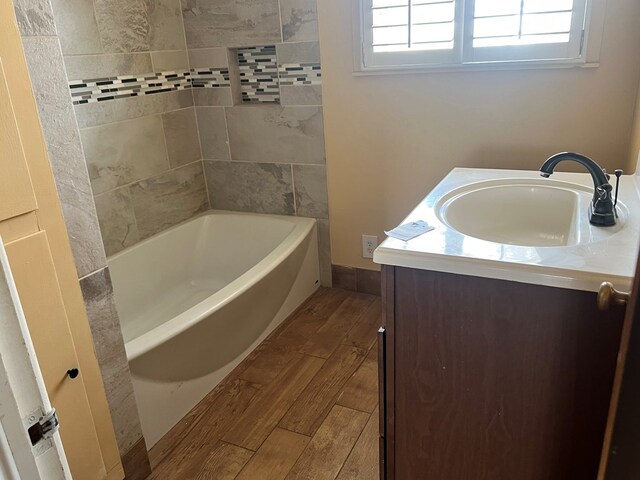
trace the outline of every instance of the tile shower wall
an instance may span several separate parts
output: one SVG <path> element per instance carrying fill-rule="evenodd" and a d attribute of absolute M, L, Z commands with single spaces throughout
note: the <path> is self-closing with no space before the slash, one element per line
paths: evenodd
<path fill-rule="evenodd" d="M 209 208 L 191 90 L 194 83 L 202 88 L 229 85 L 229 72 L 210 68 L 190 71 L 179 0 L 152 0 L 141 2 L 122 0 L 53 0 L 55 17 L 61 36 L 70 89 L 78 121 L 106 253 L 111 255 Z"/>
<path fill-rule="evenodd" d="M 315 0 L 182 0 L 182 5 L 190 69 L 211 66 L 230 69 L 231 86 L 205 90 L 192 89 L 211 208 L 314 217 L 318 222 L 322 283 L 327 286 L 331 283 L 329 233 L 324 142 L 320 58 Z"/>
<path fill-rule="evenodd" d="M 117 314 L 88 173 L 84 154 L 69 92 L 60 42 L 65 43 L 58 35 L 50 0 L 15 0 L 14 4 L 37 106 L 78 274 L 116 436 L 127 478 L 134 478 L 133 472 L 145 472 L 149 467 L 127 360 Z M 83 15 L 89 2 L 72 2 L 79 15 Z M 126 459 L 136 451 L 144 453 L 134 465 Z M 83 22 L 78 23 L 79 32 L 85 32 Z M 107 465 L 108 469 L 119 468 L 114 465 Z"/>

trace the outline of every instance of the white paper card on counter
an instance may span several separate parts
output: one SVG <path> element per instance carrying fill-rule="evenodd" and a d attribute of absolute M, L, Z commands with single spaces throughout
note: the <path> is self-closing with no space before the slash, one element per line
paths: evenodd
<path fill-rule="evenodd" d="M 430 231 L 434 230 L 435 227 L 429 226 L 425 221 L 419 220 L 415 222 L 407 223 L 399 226 L 389 231 L 385 231 L 385 234 L 391 237 L 405 241 L 407 241 L 418 236 Z"/>

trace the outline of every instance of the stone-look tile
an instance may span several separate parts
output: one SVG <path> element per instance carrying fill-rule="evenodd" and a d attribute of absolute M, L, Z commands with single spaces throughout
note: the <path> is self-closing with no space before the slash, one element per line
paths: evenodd
<path fill-rule="evenodd" d="M 107 255 L 112 255 L 136 243 L 140 240 L 139 234 L 137 228 L 129 187 L 124 187 L 102 194 L 95 196 L 95 202 L 103 241 Z"/>
<path fill-rule="evenodd" d="M 96 195 L 135 181 L 147 178 L 167 170 L 169 166 L 161 116 L 155 115 L 81 130 L 81 135 L 93 191 Z"/>
<path fill-rule="evenodd" d="M 139 420 L 137 406 L 135 398 L 118 315 L 115 304 L 112 285 L 108 269 L 106 268 L 80 280 L 80 284 L 90 324 L 98 361 L 102 375 L 120 454 L 125 455 L 142 437 L 142 432 Z"/>
<path fill-rule="evenodd" d="M 320 280 L 322 286 L 328 287 L 332 287 L 331 255 L 330 230 L 329 220 L 325 219 L 317 219 L 318 245 L 319 260 Z"/>
<path fill-rule="evenodd" d="M 294 205 L 291 166 L 287 164 L 211 161 L 204 162 L 211 207 L 215 209 L 290 215 L 294 214 Z"/>
<path fill-rule="evenodd" d="M 215 88 L 198 88 L 192 89 L 194 102 L 196 106 L 231 106 L 234 104 L 233 100 L 232 87 L 217 87 Z"/>
<path fill-rule="evenodd" d="M 186 49 L 184 29 L 181 12 L 181 4 L 180 0 L 147 0 L 148 6 L 149 30 L 149 46 L 151 50 L 169 50 Z"/>
<path fill-rule="evenodd" d="M 148 52 L 146 53 L 123 54 L 91 55 L 65 56 L 65 63 L 67 71 L 67 76 L 71 80 L 91 79 L 122 75 L 149 73 L 153 71 L 151 56 Z"/>
<path fill-rule="evenodd" d="M 190 50 L 188 52 L 190 67 L 193 68 L 209 67 L 216 68 L 224 68 L 229 66 L 229 50 L 223 46 L 219 48 L 206 48 Z"/>
<path fill-rule="evenodd" d="M 136 183 L 131 188 L 134 210 L 139 233 L 142 238 L 146 238 L 190 218 L 195 215 L 208 209 L 209 207 L 202 162 L 198 161 L 194 163 L 165 173 L 159 176 Z"/>
<path fill-rule="evenodd" d="M 301 216 L 319 218 L 328 218 L 328 212 L 327 184 L 326 167 L 323 165 L 293 165 L 293 174 L 295 190 L 296 206 L 296 215 Z"/>
<path fill-rule="evenodd" d="M 280 101 L 281 105 L 289 106 L 300 105 L 311 105 L 322 106 L 322 85 L 304 85 L 296 86 L 284 85 L 280 87 Z"/>
<path fill-rule="evenodd" d="M 103 52 L 101 41 L 95 16 L 94 5 L 93 0 L 52 0 L 54 15 L 59 37 L 64 55 L 98 54 Z"/>
<path fill-rule="evenodd" d="M 110 0 L 94 0 L 96 19 L 104 51 L 111 53 L 134 52 L 149 51 L 149 9 L 152 1 Z"/>
<path fill-rule="evenodd" d="M 116 101 L 112 101 L 84 104 L 74 106 L 79 128 L 87 128 L 114 122 L 181 109 L 193 106 L 193 99 L 190 91 L 183 90 L 160 94 L 120 99 Z"/>
<path fill-rule="evenodd" d="M 214 107 L 196 107 L 196 112 L 202 152 L 202 157 L 206 159 L 219 160 L 230 159 L 224 108 Z"/>
<path fill-rule="evenodd" d="M 280 42 L 281 36 L 278 6 L 278 0 L 182 0 L 183 17 L 188 48 L 222 47 L 229 46 L 237 47 L 261 45 Z"/>
<path fill-rule="evenodd" d="M 317 9 L 316 0 L 280 0 L 283 41 L 287 42 L 310 41 L 318 40 L 318 30 Z"/>
<path fill-rule="evenodd" d="M 302 63 L 320 63 L 321 59 L 320 54 L 320 47 L 319 42 L 315 41 L 310 42 L 288 43 L 284 43 L 276 45 L 276 50 L 278 62 L 279 64 Z"/>
<path fill-rule="evenodd" d="M 226 110 L 232 160 L 322 164 L 325 160 L 322 108 L 309 106 L 295 107 L 269 106 L 262 105 L 233 107 Z"/>
<path fill-rule="evenodd" d="M 121 121 L 164 112 L 171 111 L 193 106 L 193 98 L 190 90 L 186 90 L 121 99 L 111 102 L 103 102 L 113 104 L 114 121 Z"/>
<path fill-rule="evenodd" d="M 21 36 L 52 36 L 56 35 L 56 28 L 52 8 L 49 0 L 14 0 L 14 7 L 17 21 Z"/>
<path fill-rule="evenodd" d="M 40 119 L 49 156 L 77 270 L 80 277 L 106 266 L 106 261 L 85 160 L 68 88 L 60 45 L 56 37 L 28 37 L 23 40 L 23 44 Z"/>
<path fill-rule="evenodd" d="M 196 121 L 195 108 L 189 108 L 166 113 L 162 115 L 166 142 L 169 161 L 172 168 L 188 164 L 201 159 L 202 157 L 198 135 L 198 131 Z"/>
<path fill-rule="evenodd" d="M 183 70 L 189 70 L 189 62 L 186 50 L 175 50 L 173 51 L 163 51 L 151 52 L 152 63 L 154 72 Z"/>
<path fill-rule="evenodd" d="M 84 128 L 91 127 L 113 122 L 114 120 L 113 102 L 98 102 L 96 103 L 92 103 L 77 105 L 74 106 L 75 113 L 79 128 Z"/>

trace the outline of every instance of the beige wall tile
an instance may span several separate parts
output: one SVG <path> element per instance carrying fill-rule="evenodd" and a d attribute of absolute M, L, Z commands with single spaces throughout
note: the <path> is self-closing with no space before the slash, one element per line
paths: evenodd
<path fill-rule="evenodd" d="M 162 115 L 165 136 L 169 160 L 171 167 L 173 168 L 191 163 L 202 158 L 195 113 L 195 109 L 193 107 L 166 113 Z"/>
<path fill-rule="evenodd" d="M 317 219 L 318 241 L 318 245 L 320 269 L 320 280 L 322 285 L 326 287 L 332 287 L 331 257 L 331 248 L 329 219 Z"/>
<path fill-rule="evenodd" d="M 297 63 L 320 63 L 320 46 L 318 41 L 311 41 L 309 42 L 283 43 L 276 45 L 276 50 L 278 62 L 280 64 Z"/>
<path fill-rule="evenodd" d="M 65 56 L 65 64 L 69 80 L 75 80 L 101 78 L 120 75 L 125 75 L 146 73 L 150 73 L 153 69 L 151 59 L 151 55 L 148 53 L 118 54 Z"/>
<path fill-rule="evenodd" d="M 291 166 L 287 164 L 214 161 L 204 160 L 208 189 L 212 208 L 217 209 L 288 215 L 294 215 L 294 205 Z"/>
<path fill-rule="evenodd" d="M 114 115 L 113 108 L 114 102 L 107 101 L 107 102 L 88 103 L 74 106 L 75 113 L 79 128 L 84 128 L 91 127 L 113 122 L 114 120 Z"/>
<path fill-rule="evenodd" d="M 93 0 L 51 0 L 53 7 L 55 20 L 59 37 L 64 55 L 95 54 L 102 53 L 103 49 L 95 16 L 94 5 Z"/>
<path fill-rule="evenodd" d="M 221 47 L 217 48 L 212 48 L 190 49 L 188 53 L 189 61 L 191 68 L 209 67 L 216 68 L 224 68 L 229 66 L 229 49 L 225 47 Z"/>
<path fill-rule="evenodd" d="M 14 7 L 17 21 L 21 36 L 35 36 L 56 35 L 56 26 L 54 22 L 54 17 L 49 0 L 14 0 Z"/>
<path fill-rule="evenodd" d="M 219 160 L 230 159 L 224 108 L 216 107 L 196 107 L 197 119 L 203 158 Z"/>
<path fill-rule="evenodd" d="M 186 50 L 175 50 L 173 51 L 161 51 L 151 52 L 152 63 L 154 72 L 182 70 L 189 70 L 189 62 Z"/>
<path fill-rule="evenodd" d="M 249 6 L 235 0 L 182 0 L 183 15 L 188 48 L 252 46 L 280 42 L 281 38 L 278 4 L 278 0 L 252 0 Z"/>
<path fill-rule="evenodd" d="M 49 156 L 63 212 L 77 271 L 80 276 L 86 275 L 105 266 L 106 262 L 84 156 L 64 71 L 63 59 L 58 40 L 54 37 L 28 37 L 23 40 L 25 54 Z"/>
<path fill-rule="evenodd" d="M 232 87 L 216 87 L 214 88 L 196 88 L 192 89 L 195 106 L 232 106 L 233 104 Z"/>
<path fill-rule="evenodd" d="M 81 130 L 81 135 L 93 191 L 96 195 L 126 184 L 158 174 L 168 169 L 169 165 L 165 144 L 162 121 L 160 115 L 155 115 Z"/>
<path fill-rule="evenodd" d="M 209 205 L 205 183 L 202 162 L 199 161 L 167 172 L 159 176 L 136 183 L 131 188 L 134 209 L 139 233 L 143 239 L 190 218 L 195 215 L 208 209 Z"/>
<path fill-rule="evenodd" d="M 181 7 L 180 0 L 150 0 L 148 12 L 149 26 L 149 48 L 152 50 L 173 50 L 186 48 L 184 30 L 181 13 Z"/>
<path fill-rule="evenodd" d="M 189 90 L 183 90 L 181 91 L 169 92 L 160 94 L 146 95 L 128 98 L 107 102 L 113 105 L 113 113 L 115 121 L 119 121 L 176 110 L 188 107 L 193 106 L 193 98 Z"/>
<path fill-rule="evenodd" d="M 296 215 L 301 216 L 319 218 L 328 218 L 328 205 L 326 175 L 326 167 L 323 165 L 293 165 L 293 174 L 295 190 L 296 204 Z"/>
<path fill-rule="evenodd" d="M 282 85 L 280 88 L 280 101 L 281 105 L 289 106 L 302 105 L 311 105 L 322 106 L 322 85 Z"/>
<path fill-rule="evenodd" d="M 280 0 L 283 40 L 286 42 L 311 41 L 318 40 L 318 26 L 316 0 Z"/>
<path fill-rule="evenodd" d="M 233 160 L 292 163 L 304 163 L 321 164 L 325 162 L 322 108 L 309 106 L 291 107 L 261 105 L 226 108 L 231 154 Z"/>
<path fill-rule="evenodd" d="M 96 196 L 95 201 L 102 237 L 107 255 L 112 255 L 136 243 L 140 240 L 139 234 L 137 228 L 129 187 L 122 187 Z"/>
<path fill-rule="evenodd" d="M 116 309 L 111 280 L 108 269 L 106 268 L 80 280 L 80 284 L 89 320 L 97 357 L 99 362 L 119 448 L 121 456 L 126 454 L 142 437 L 137 407 L 118 316 Z"/>
<path fill-rule="evenodd" d="M 149 34 L 149 20 L 147 8 L 148 2 L 124 0 L 94 0 L 96 18 L 104 51 L 113 53 L 150 51 Z"/>

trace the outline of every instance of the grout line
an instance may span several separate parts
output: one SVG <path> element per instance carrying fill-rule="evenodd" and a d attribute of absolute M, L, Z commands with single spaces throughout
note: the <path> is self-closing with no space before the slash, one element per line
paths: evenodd
<path fill-rule="evenodd" d="M 280 43 L 284 43 L 284 35 L 283 28 L 282 15 L 282 11 L 281 0 L 278 0 L 277 5 L 278 3 L 278 13 L 280 32 Z"/>
<path fill-rule="evenodd" d="M 210 210 L 213 208 L 212 205 L 207 174 L 204 161 L 204 157 L 202 151 L 202 143 L 200 134 L 200 130 L 197 112 L 195 105 L 194 106 L 194 113 L 196 124 L 196 132 L 198 140 L 198 143 L 200 151 L 200 161 L 202 164 L 202 169 L 204 178 L 206 194 L 207 194 L 208 209 Z"/>
<path fill-rule="evenodd" d="M 297 194 L 296 196 L 295 182 L 293 166 L 293 164 L 290 164 L 291 175 L 292 181 L 292 190 L 294 206 L 294 215 L 298 217 Z"/>
<path fill-rule="evenodd" d="M 83 280 L 108 268 L 109 268 L 108 265 L 103 266 L 83 276 L 78 278 L 78 282 L 79 281 Z"/>
<path fill-rule="evenodd" d="M 104 43 L 98 22 L 96 10 L 96 4 L 95 0 L 91 0 L 92 11 L 93 15 L 93 19 L 95 23 L 98 39 L 100 44 L 100 48 L 104 55 Z"/>
<path fill-rule="evenodd" d="M 190 106 L 182 107 L 174 109 L 141 115 L 129 118 L 120 119 L 89 126 L 79 128 L 80 131 L 84 131 L 118 123 L 122 123 L 137 120 L 143 118 L 157 116 L 162 115 L 165 113 L 177 112 L 183 110 L 194 107 L 192 105 Z M 74 113 L 76 108 L 82 108 L 86 105 L 95 105 L 93 104 L 82 104 L 80 105 L 72 105 L 74 108 Z M 113 106 L 113 103 L 110 101 L 106 101 L 108 102 L 103 102 L 106 107 L 108 105 Z M 162 94 L 178 93 L 180 91 L 174 91 L 172 92 L 163 92 Z M 144 97 L 129 97 L 132 98 L 146 98 Z M 112 107 L 112 116 L 115 112 Z"/>
<path fill-rule="evenodd" d="M 233 161 L 233 157 L 232 155 L 230 137 L 228 125 L 227 114 L 227 108 L 234 108 L 232 107 L 223 106 L 223 112 L 225 128 L 227 149 L 229 154 L 229 161 Z"/>
<path fill-rule="evenodd" d="M 169 169 L 154 175 L 133 181 L 126 184 L 121 185 L 109 190 L 95 194 L 94 192 L 93 196 L 96 197 L 127 187 L 131 187 L 138 183 L 145 181 L 152 180 L 170 172 L 193 165 L 201 161 L 201 159 L 192 162 Z"/>

